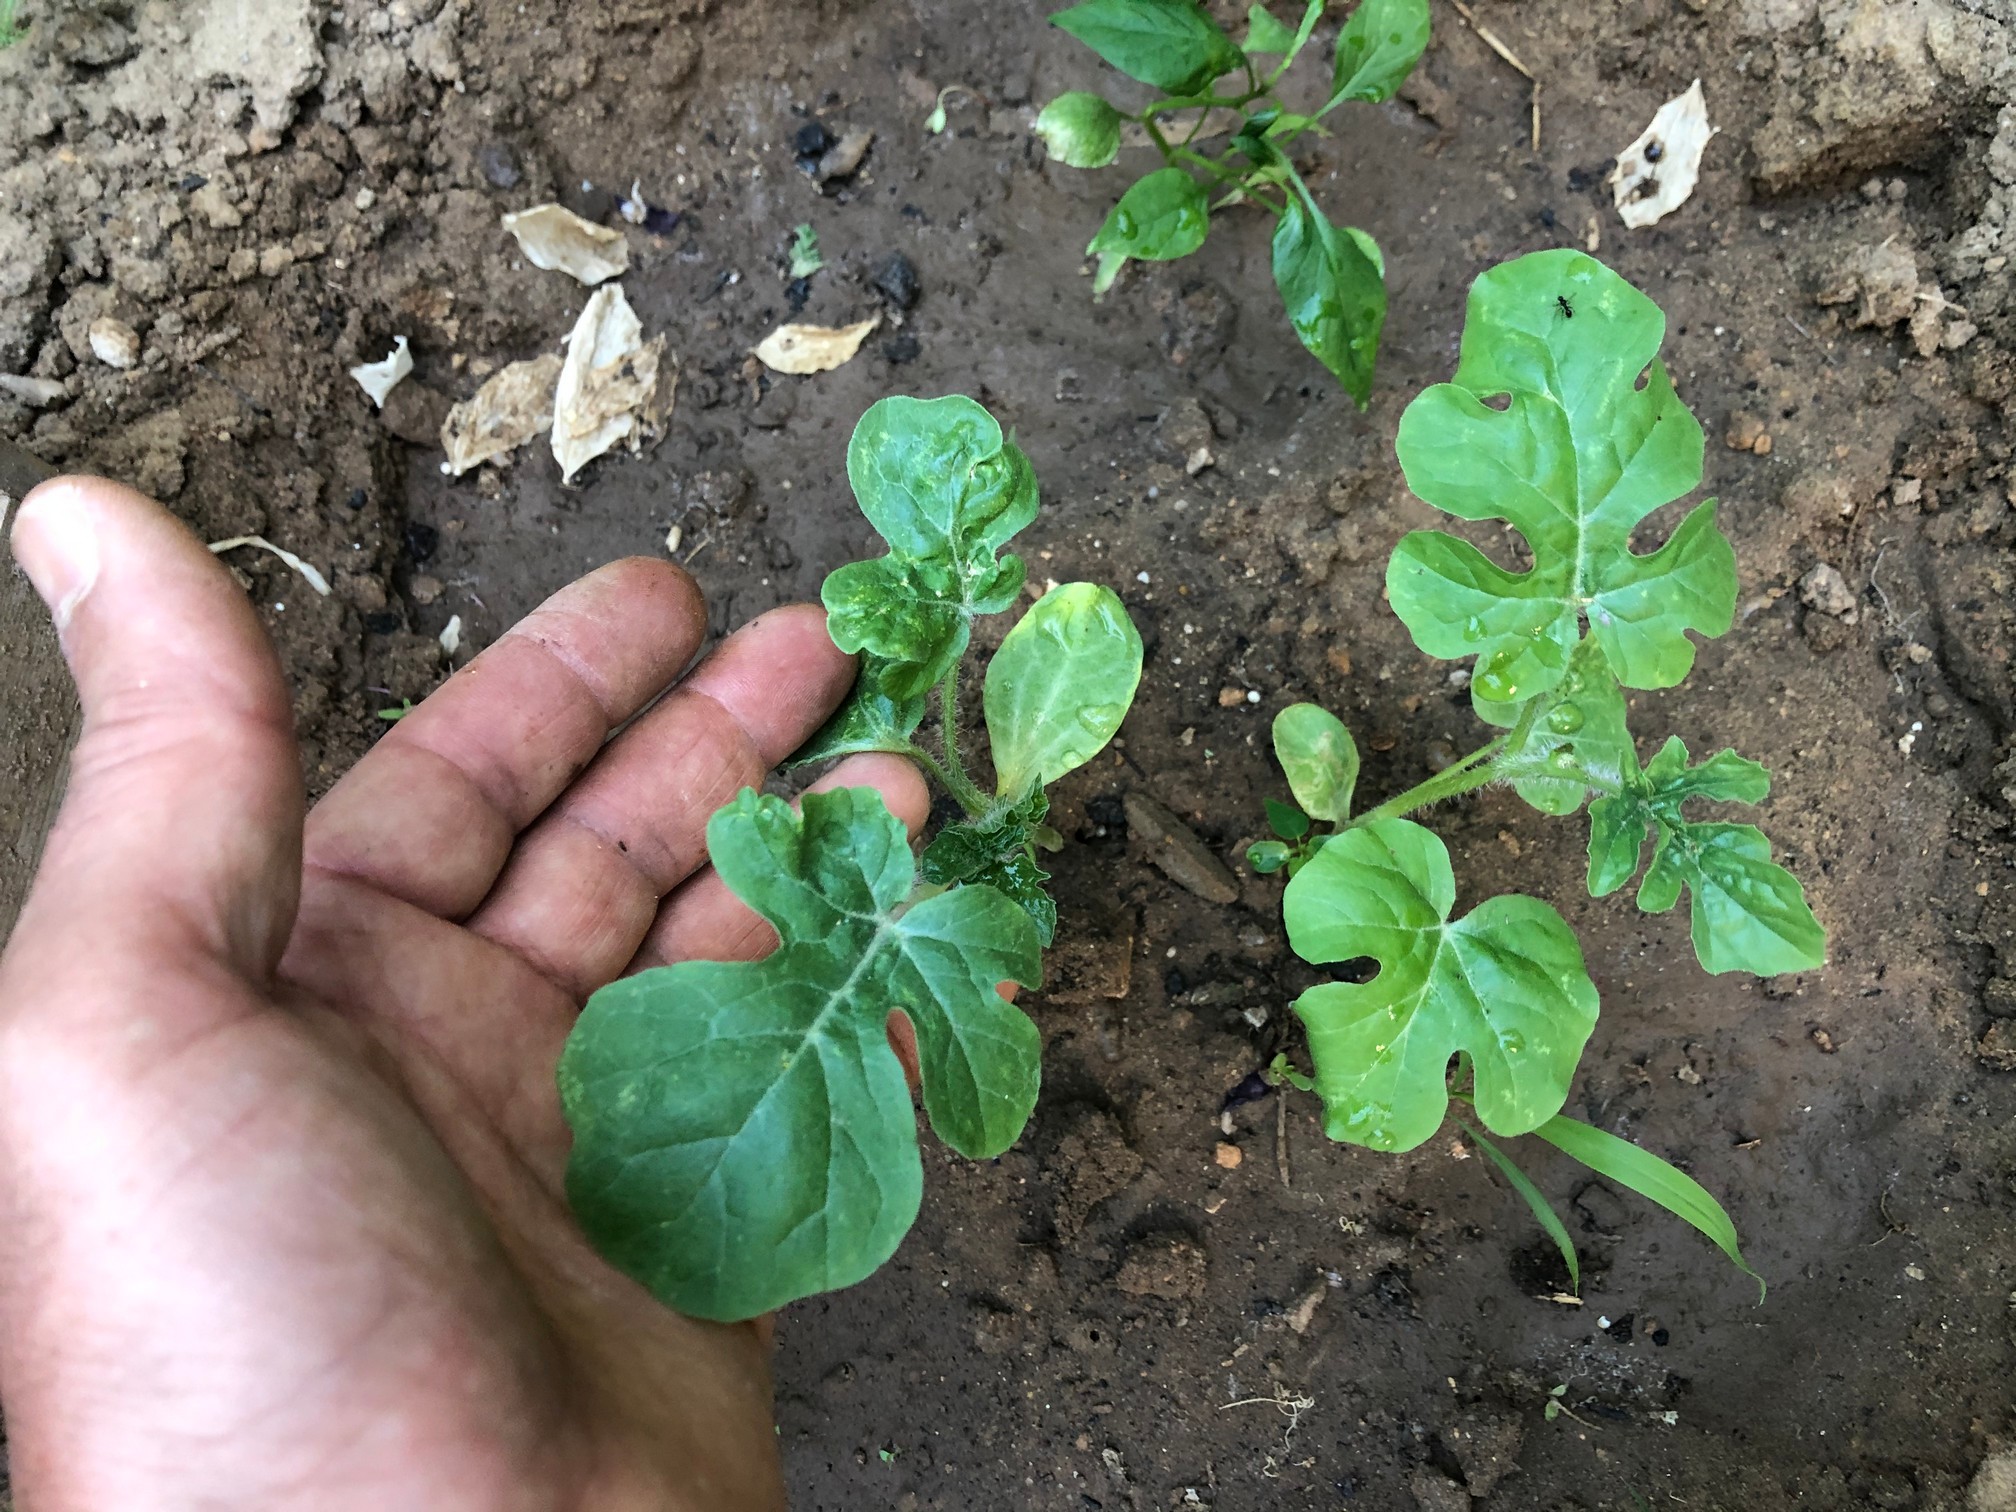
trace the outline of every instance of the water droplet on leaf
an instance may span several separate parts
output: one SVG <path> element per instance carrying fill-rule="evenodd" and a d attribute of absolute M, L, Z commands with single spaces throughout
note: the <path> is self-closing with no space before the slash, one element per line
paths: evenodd
<path fill-rule="evenodd" d="M 1561 734 L 1572 734 L 1580 730 L 1584 723 L 1584 715 L 1579 706 L 1572 702 L 1563 702 L 1555 707 L 1547 716 L 1547 726 L 1551 731 Z"/>

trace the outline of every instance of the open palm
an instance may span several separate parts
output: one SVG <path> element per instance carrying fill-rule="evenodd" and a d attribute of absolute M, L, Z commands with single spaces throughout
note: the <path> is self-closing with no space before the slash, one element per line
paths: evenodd
<path fill-rule="evenodd" d="M 29 901 L 0 964 L 0 1378 L 18 1487 L 28 1507 L 710 1508 L 781 1505 L 763 1326 L 703 1324 L 671 1314 L 585 1247 L 560 1187 L 568 1142 L 551 1073 L 584 996 L 627 970 L 661 961 L 761 955 L 773 938 L 705 869 L 708 814 L 800 742 L 842 696 L 851 672 L 813 609 L 785 609 L 752 622 L 679 682 L 705 631 L 693 582 L 665 562 L 621 561 L 562 591 L 402 721 L 305 819 L 287 697 L 273 655 L 240 592 L 204 549 L 156 505 L 104 483 L 61 479 L 34 494 L 15 523 L 15 552 L 56 612 L 87 716 L 68 795 Z M 894 812 L 921 823 L 926 795 L 908 763 L 868 756 L 831 780 L 882 788 Z"/>

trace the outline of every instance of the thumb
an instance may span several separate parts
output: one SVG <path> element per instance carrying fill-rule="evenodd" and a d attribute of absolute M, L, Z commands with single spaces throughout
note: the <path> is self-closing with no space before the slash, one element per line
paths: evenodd
<path fill-rule="evenodd" d="M 10 537 L 14 555 L 51 612 L 82 703 L 83 725 L 64 799 L 9 954 L 48 950 L 74 961 L 125 941 L 176 958 L 192 950 L 224 961 L 255 981 L 271 976 L 291 930 L 299 891 L 303 797 L 289 701 L 273 650 L 240 589 L 211 553 L 163 508 L 130 489 L 101 480 L 73 477 L 45 482 L 21 502 Z"/>

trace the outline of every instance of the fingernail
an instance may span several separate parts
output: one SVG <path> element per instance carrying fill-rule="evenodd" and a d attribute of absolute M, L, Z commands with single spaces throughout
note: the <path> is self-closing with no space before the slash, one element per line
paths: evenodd
<path fill-rule="evenodd" d="M 97 581 L 101 561 L 90 511 L 79 491 L 61 482 L 36 489 L 18 508 L 11 538 L 12 552 L 49 610 L 58 633 L 66 629 L 75 611 Z"/>

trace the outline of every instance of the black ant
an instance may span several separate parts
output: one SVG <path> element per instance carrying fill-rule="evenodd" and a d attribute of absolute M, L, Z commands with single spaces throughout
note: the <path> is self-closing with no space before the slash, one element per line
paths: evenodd
<path fill-rule="evenodd" d="M 1572 304 L 1566 295 L 1556 295 L 1556 302 L 1559 315 L 1563 318 L 1573 319 L 1575 313 Z"/>

